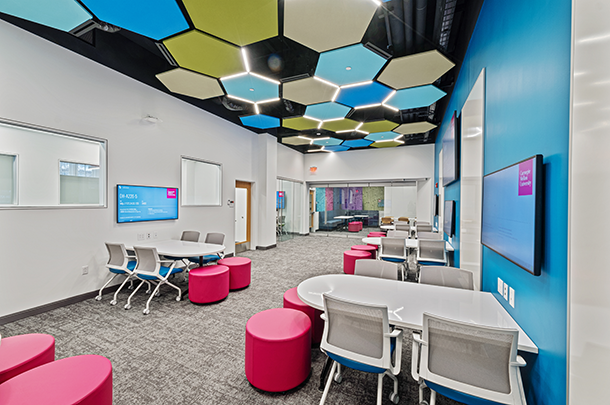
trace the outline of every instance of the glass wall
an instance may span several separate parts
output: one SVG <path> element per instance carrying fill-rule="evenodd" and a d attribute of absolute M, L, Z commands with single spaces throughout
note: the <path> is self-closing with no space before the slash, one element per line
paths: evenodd
<path fill-rule="evenodd" d="M 302 217 L 304 194 L 304 186 L 302 183 L 279 179 L 277 181 L 276 210 L 276 229 L 277 241 L 279 242 L 291 239 L 296 235 L 302 233 Z"/>

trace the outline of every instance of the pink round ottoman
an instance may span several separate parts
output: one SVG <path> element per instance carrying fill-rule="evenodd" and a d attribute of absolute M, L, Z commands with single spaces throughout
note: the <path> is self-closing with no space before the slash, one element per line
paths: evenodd
<path fill-rule="evenodd" d="M 366 236 L 369 237 L 384 237 L 387 235 L 383 232 L 371 232 Z"/>
<path fill-rule="evenodd" d="M 25 372 L 11 379 L 0 385 L 0 403 L 4 405 L 42 404 L 49 405 L 112 405 L 112 364 L 106 357 L 95 355 L 81 355 L 62 359 L 45 364 Z"/>
<path fill-rule="evenodd" d="M 191 302 L 201 304 L 216 302 L 221 300 L 227 297 L 229 293 L 229 267 L 222 265 L 212 265 L 193 269 L 189 273 L 189 291 L 188 295 Z"/>
<path fill-rule="evenodd" d="M 371 254 L 371 258 L 374 259 L 376 258 L 377 246 L 375 245 L 355 245 L 351 247 L 351 250 L 361 251 L 365 251 L 370 253 Z"/>
<path fill-rule="evenodd" d="M 225 258 L 218 261 L 218 265 L 223 265 L 229 267 L 230 276 L 229 287 L 230 290 L 235 290 L 244 288 L 250 285 L 251 277 L 251 261 L 249 258 L 241 257 L 228 257 L 230 258 Z"/>
<path fill-rule="evenodd" d="M 304 303 L 298 296 L 297 286 L 286 291 L 283 297 L 283 308 L 290 308 L 298 310 L 306 314 L 309 318 L 311 322 L 312 328 L 311 332 L 312 342 L 313 345 L 319 345 L 321 341 L 324 327 L 324 322 L 321 318 L 322 311 L 316 309 Z"/>
<path fill-rule="evenodd" d="M 355 270 L 355 261 L 359 259 L 371 259 L 371 253 L 366 251 L 356 250 L 349 250 L 344 252 L 343 263 L 343 269 L 344 273 L 349 274 L 354 274 Z"/>
<path fill-rule="evenodd" d="M 287 308 L 274 308 L 257 313 L 250 318 L 246 325 L 245 370 L 248 381 L 255 387 L 264 391 L 275 392 L 286 391 L 296 387 L 305 381 L 310 374 L 311 366 L 311 322 L 308 316 L 298 310 Z"/>
<path fill-rule="evenodd" d="M 24 372 L 47 363 L 55 361 L 55 340 L 53 336 L 46 334 L 26 334 L 11 337 L 3 338 L 0 344 L 0 384 Z"/>

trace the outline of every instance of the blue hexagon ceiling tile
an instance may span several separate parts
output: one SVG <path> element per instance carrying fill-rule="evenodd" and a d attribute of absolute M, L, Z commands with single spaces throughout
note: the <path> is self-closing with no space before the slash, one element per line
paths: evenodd
<path fill-rule="evenodd" d="M 386 59 L 380 56 L 366 48 L 360 43 L 355 45 L 333 50 L 321 54 L 316 68 L 315 75 L 323 79 L 340 86 L 352 84 L 372 80 L 386 63 Z"/>
<path fill-rule="evenodd" d="M 254 115 L 246 116 L 239 117 L 243 125 L 244 125 L 261 129 L 275 128 L 280 126 L 280 122 L 279 118 L 274 117 L 261 114 Z"/>
<path fill-rule="evenodd" d="M 350 147 L 342 145 L 335 145 L 333 146 L 325 146 L 325 150 L 333 152 L 338 152 L 345 151 L 350 149 Z"/>
<path fill-rule="evenodd" d="M 242 99 L 253 103 L 258 102 L 276 99 L 279 97 L 279 82 L 274 80 L 265 78 L 259 75 L 252 73 L 245 73 L 225 78 L 221 78 L 221 81 L 228 95 L 238 99 Z"/>
<path fill-rule="evenodd" d="M 335 138 L 330 137 L 330 138 L 323 139 L 325 138 L 319 138 L 314 140 L 313 143 L 315 145 L 329 146 L 340 145 L 342 142 L 342 140 Z"/>
<path fill-rule="evenodd" d="M 379 105 L 393 92 L 393 90 L 377 82 L 371 82 L 362 85 L 345 87 L 341 89 L 337 98 L 336 102 L 344 104 L 352 107 L 359 108 L 366 106 Z"/>
<path fill-rule="evenodd" d="M 182 12 L 178 6 L 175 0 L 132 0 L 128 1 L 118 0 L 82 0 L 82 3 L 101 20 L 106 22 L 156 40 L 160 40 L 167 37 L 188 29 L 189 26 Z"/>
<path fill-rule="evenodd" d="M 369 140 L 363 139 L 355 139 L 353 140 L 349 140 L 345 141 L 340 145 L 345 146 L 347 146 L 353 148 L 366 147 L 372 144 L 374 142 Z"/>
<path fill-rule="evenodd" d="M 92 17 L 81 5 L 74 0 L 56 0 L 52 1 L 44 0 L 11 0 L 0 2 L 0 12 L 35 22 L 39 24 L 47 26 L 64 31 L 70 31 L 87 21 Z"/>
<path fill-rule="evenodd" d="M 398 137 L 402 136 L 403 135 L 390 131 L 386 131 L 384 132 L 372 133 L 366 136 L 365 139 L 368 140 L 373 141 L 388 140 L 392 140 Z"/>
<path fill-rule="evenodd" d="M 341 104 L 330 102 L 326 103 L 311 105 L 307 106 L 304 116 L 313 118 L 322 121 L 327 120 L 331 120 L 344 118 L 351 109 L 351 108 Z"/>
<path fill-rule="evenodd" d="M 446 93 L 432 85 L 423 86 L 398 90 L 385 104 L 398 109 L 402 110 L 414 108 L 427 107 L 446 95 Z"/>

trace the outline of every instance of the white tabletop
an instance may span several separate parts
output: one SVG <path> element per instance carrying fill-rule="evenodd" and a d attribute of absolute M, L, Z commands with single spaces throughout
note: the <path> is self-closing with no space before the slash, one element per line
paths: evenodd
<path fill-rule="evenodd" d="M 351 219 L 355 217 L 352 216 L 336 216 L 338 217 L 334 217 L 334 219 Z"/>
<path fill-rule="evenodd" d="M 395 230 L 395 225 L 381 225 L 380 228 L 384 230 Z"/>
<path fill-rule="evenodd" d="M 364 237 L 366 238 L 362 238 L 362 242 L 366 244 L 377 245 L 378 247 L 381 243 L 381 238 L 383 237 Z M 406 247 L 409 248 L 418 248 L 418 240 L 416 239 L 406 239 Z M 454 251 L 453 247 L 450 243 L 446 241 L 445 243 L 445 247 L 447 251 Z"/>
<path fill-rule="evenodd" d="M 384 279 L 344 274 L 331 274 L 311 278 L 300 283 L 297 290 L 299 298 L 306 304 L 323 311 L 322 293 L 328 293 L 341 298 L 364 303 L 387 305 L 390 323 L 396 326 L 421 330 L 424 312 L 456 320 L 489 326 L 517 329 L 519 332 L 518 349 L 538 354 L 538 348 L 491 293 Z"/>
<path fill-rule="evenodd" d="M 178 240 L 164 240 L 160 241 L 150 241 L 134 244 L 137 246 L 156 247 L 158 254 L 166 256 L 183 257 L 201 256 L 218 253 L 226 250 L 224 245 L 213 244 L 198 242 L 193 242 Z"/>
<path fill-rule="evenodd" d="M 370 216 L 368 215 L 354 215 L 354 217 L 359 218 L 367 218 Z"/>

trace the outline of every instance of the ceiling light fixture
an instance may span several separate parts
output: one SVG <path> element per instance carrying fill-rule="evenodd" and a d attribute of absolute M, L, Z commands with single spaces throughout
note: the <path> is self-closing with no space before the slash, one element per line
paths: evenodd
<path fill-rule="evenodd" d="M 257 104 L 253 101 L 249 100 L 239 97 L 228 94 L 227 97 L 229 97 L 229 98 L 241 101 L 246 102 L 250 104 Z"/>
<path fill-rule="evenodd" d="M 324 121 L 320 121 L 317 127 L 317 129 L 321 129 L 322 125 L 323 125 Z"/>
<path fill-rule="evenodd" d="M 250 68 L 249 63 L 247 56 L 246 50 L 245 48 L 241 48 L 242 57 L 244 66 L 246 70 L 246 72 L 250 72 Z"/>
<path fill-rule="evenodd" d="M 314 140 L 327 140 L 331 138 L 328 136 L 324 137 L 317 138 Z"/>
<path fill-rule="evenodd" d="M 335 102 L 340 92 L 341 88 L 337 88 L 337 89 L 334 94 L 331 100 L 333 102 Z"/>
<path fill-rule="evenodd" d="M 337 134 L 346 133 L 350 133 L 356 131 L 354 130 L 351 129 L 347 130 L 343 130 L 334 132 Z"/>
<path fill-rule="evenodd" d="M 254 106 L 256 116 L 257 115 L 261 114 L 260 113 L 260 108 L 259 110 L 258 104 L 255 103 Z"/>
<path fill-rule="evenodd" d="M 394 90 L 382 101 L 382 104 L 384 104 L 388 102 L 396 93 L 398 91 Z"/>
<path fill-rule="evenodd" d="M 142 121 L 147 123 L 154 124 L 161 122 L 163 121 L 154 116 L 148 115 L 146 115 L 146 116 L 142 118 Z"/>
<path fill-rule="evenodd" d="M 321 123 L 322 121 L 318 119 L 307 115 L 303 115 L 303 118 L 319 122 Z"/>
<path fill-rule="evenodd" d="M 261 104 L 269 103 L 278 101 L 281 99 L 279 98 L 273 98 L 271 99 L 263 100 L 256 103 L 260 105 Z"/>
<path fill-rule="evenodd" d="M 347 66 L 345 69 L 345 70 L 350 71 L 352 69 L 351 66 Z"/>
<path fill-rule="evenodd" d="M 354 87 L 362 86 L 371 84 L 374 82 L 372 80 L 361 82 L 339 86 L 343 89 Z"/>
<path fill-rule="evenodd" d="M 224 81 L 233 79 L 239 77 L 244 76 L 249 74 L 249 72 L 243 72 L 236 74 L 220 78 L 221 81 Z"/>
<path fill-rule="evenodd" d="M 359 106 L 354 107 L 355 110 L 368 108 L 377 107 L 383 105 L 380 103 L 374 103 L 376 104 L 372 104 Z"/>
<path fill-rule="evenodd" d="M 299 138 L 310 141 L 310 145 L 313 144 L 314 139 L 312 138 L 311 138 L 304 136 L 299 136 L 301 135 L 297 136 Z"/>
<path fill-rule="evenodd" d="M 356 130 L 360 129 L 364 124 L 364 122 L 360 122 L 358 126 L 357 125 Z"/>
<path fill-rule="evenodd" d="M 383 139 L 375 141 L 378 143 L 387 142 L 393 142 L 396 140 L 394 139 Z"/>
<path fill-rule="evenodd" d="M 339 88 L 339 86 L 335 84 L 321 78 L 317 76 L 313 76 L 314 79 L 330 86 L 337 88 Z"/>
<path fill-rule="evenodd" d="M 340 118 L 335 118 L 324 120 L 323 121 L 324 123 L 328 122 L 339 121 L 344 119 L 344 117 L 338 117 Z"/>
<path fill-rule="evenodd" d="M 385 107 L 396 112 L 400 111 L 399 110 L 399 109 L 389 105 L 383 103 L 381 104 L 384 108 Z"/>
<path fill-rule="evenodd" d="M 248 73 L 251 75 L 267 81 L 274 84 L 278 85 L 282 84 L 278 81 L 252 72 L 251 72 Z"/>
<path fill-rule="evenodd" d="M 377 0 L 373 0 L 371 1 L 377 5 L 377 6 L 381 6 L 381 2 Z"/>
<path fill-rule="evenodd" d="M 357 129 L 354 131 L 360 133 L 367 135 L 371 134 L 368 132 Z"/>

